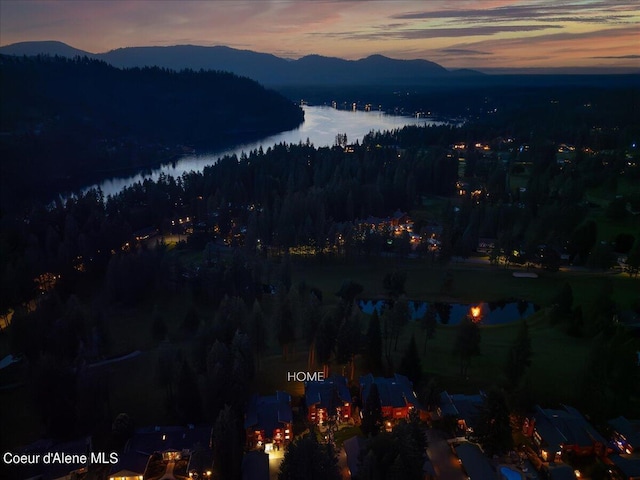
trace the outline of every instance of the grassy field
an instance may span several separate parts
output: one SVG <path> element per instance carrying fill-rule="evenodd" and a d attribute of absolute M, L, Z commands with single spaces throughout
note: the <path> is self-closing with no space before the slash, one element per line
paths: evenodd
<path fill-rule="evenodd" d="M 468 377 L 460 377 L 458 359 L 452 355 L 453 342 L 457 333 L 456 327 L 439 327 L 434 338 L 428 341 L 426 353 L 422 356 L 423 368 L 428 374 L 437 376 L 445 388 L 455 392 L 471 392 L 487 388 L 493 384 L 501 384 L 503 372 L 508 350 L 515 339 L 519 326 L 518 322 L 506 325 L 481 327 L 481 355 L 472 359 Z M 582 372 L 582 367 L 591 348 L 591 340 L 576 340 L 549 326 L 544 312 L 538 312 L 529 322 L 533 354 L 532 365 L 528 371 L 526 379 L 532 391 L 547 402 L 558 401 L 572 401 L 575 396 L 575 377 Z M 422 355 L 422 333 L 416 328 L 416 338 L 420 340 L 420 350 Z"/>
<path fill-rule="evenodd" d="M 467 264 L 453 264 L 448 267 L 431 266 L 419 261 L 414 262 L 380 259 L 354 264 L 309 263 L 296 265 L 293 273 L 294 285 L 301 280 L 320 289 L 324 292 L 324 302 L 329 304 L 337 302 L 336 292 L 344 281 L 350 279 L 363 285 L 362 298 L 384 298 L 383 278 L 385 273 L 399 270 L 407 272 L 406 293 L 409 299 L 466 303 L 520 299 L 530 301 L 545 307 L 566 282 L 573 286 L 574 304 L 588 307 L 594 297 L 607 282 L 611 284 L 614 300 L 623 308 L 629 308 L 634 301 L 640 300 L 640 280 L 621 275 L 584 272 L 577 273 L 567 272 L 538 272 L 539 278 L 513 278 L 513 270 L 490 266 L 471 266 Z M 443 291 L 443 282 L 448 273 L 453 279 L 451 291 Z"/>
<path fill-rule="evenodd" d="M 424 374 L 437 377 L 442 387 L 452 392 L 472 393 L 503 382 L 502 374 L 508 351 L 516 336 L 519 326 L 519 322 L 503 325 L 481 327 L 481 355 L 472 359 L 468 377 L 460 377 L 458 358 L 451 353 L 458 328 L 451 326 L 438 326 L 435 336 L 427 341 L 426 351 L 423 350 L 424 335 L 418 323 L 410 323 L 401 334 L 397 350 L 392 353 L 393 364 L 398 366 L 412 335 L 416 337 Z M 546 313 L 541 311 L 528 319 L 529 329 L 532 339 L 533 360 L 525 380 L 532 391 L 546 402 L 562 401 L 571 402 L 575 399 L 576 381 L 582 370 L 592 346 L 592 341 L 572 338 L 548 324 Z M 254 386 L 257 392 L 267 394 L 277 390 L 287 390 L 294 398 L 294 402 L 304 394 L 303 384 L 299 382 L 288 382 L 286 376 L 288 371 L 307 371 L 307 348 L 299 342 L 293 356 L 287 360 L 274 351 L 261 360 L 261 367 Z M 363 367 L 361 359 L 357 357 L 355 379 L 369 372 Z M 343 365 L 331 364 L 331 373 L 343 374 Z"/>

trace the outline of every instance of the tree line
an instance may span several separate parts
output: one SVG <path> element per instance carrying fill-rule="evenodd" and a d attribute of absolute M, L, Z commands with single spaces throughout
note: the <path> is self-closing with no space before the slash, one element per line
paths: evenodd
<path fill-rule="evenodd" d="M 2 79 L 2 98 L 0 113 L 3 130 L 0 146 L 3 158 L 3 201 L 34 198 L 47 199 L 63 190 L 74 189 L 117 172 L 132 172 L 172 160 L 183 152 L 182 146 L 210 149 L 236 144 L 295 127 L 303 121 L 303 111 L 287 99 L 249 79 L 218 71 L 174 71 L 153 67 L 121 70 L 97 60 L 79 57 L 72 59 L 45 56 L 25 57 L 1 56 L 0 75 Z"/>

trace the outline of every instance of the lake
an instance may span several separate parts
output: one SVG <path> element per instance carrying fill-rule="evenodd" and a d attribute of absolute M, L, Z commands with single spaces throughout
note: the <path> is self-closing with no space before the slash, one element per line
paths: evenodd
<path fill-rule="evenodd" d="M 189 171 L 201 171 L 206 166 L 215 164 L 220 157 L 236 154 L 239 158 L 242 152 L 249 152 L 260 147 L 264 149 L 283 142 L 289 144 L 305 143 L 307 139 L 316 147 L 330 146 L 334 145 L 337 134 L 346 134 L 348 143 L 353 143 L 357 140 L 361 142 L 365 135 L 372 131 L 394 130 L 409 125 L 439 125 L 447 123 L 423 117 L 396 116 L 379 112 L 349 111 L 323 106 L 304 106 L 305 120 L 298 128 L 266 137 L 258 141 L 238 145 L 228 149 L 182 157 L 174 163 L 170 163 L 149 171 L 129 177 L 108 179 L 89 188 L 100 187 L 105 195 L 115 195 L 124 188 L 147 178 L 156 179 L 162 174 L 178 177 Z"/>

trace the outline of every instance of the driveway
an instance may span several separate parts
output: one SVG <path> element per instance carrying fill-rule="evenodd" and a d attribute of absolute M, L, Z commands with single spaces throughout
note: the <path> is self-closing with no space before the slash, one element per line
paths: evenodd
<path fill-rule="evenodd" d="M 435 429 L 428 429 L 426 435 L 428 444 L 427 453 L 437 475 L 440 480 L 468 480 L 462 470 L 459 461 L 452 451 L 443 433 Z"/>

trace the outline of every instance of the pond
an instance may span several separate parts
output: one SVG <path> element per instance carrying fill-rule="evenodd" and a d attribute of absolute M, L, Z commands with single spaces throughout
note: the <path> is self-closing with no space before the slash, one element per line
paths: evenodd
<path fill-rule="evenodd" d="M 411 320 L 419 320 L 423 318 L 430 304 L 435 311 L 438 322 L 444 325 L 458 325 L 463 318 L 469 316 L 479 323 L 486 325 L 493 325 L 504 324 L 526 318 L 539 310 L 539 306 L 527 301 L 519 300 L 500 301 L 496 302 L 460 303 L 427 302 L 408 300 L 408 304 Z M 382 299 L 362 299 L 357 302 L 363 313 L 372 314 L 375 309 L 380 315 L 389 302 Z"/>

